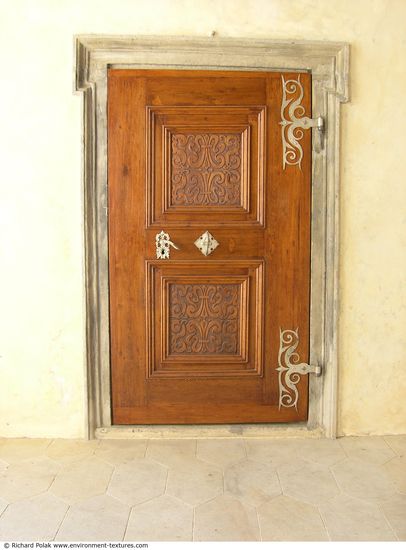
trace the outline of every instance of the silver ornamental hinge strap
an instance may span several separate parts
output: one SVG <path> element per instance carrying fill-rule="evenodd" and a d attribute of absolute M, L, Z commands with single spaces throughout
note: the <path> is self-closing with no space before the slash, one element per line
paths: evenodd
<path fill-rule="evenodd" d="M 282 85 L 283 91 L 281 109 L 281 132 L 283 152 L 283 170 L 288 165 L 298 165 L 300 169 L 303 156 L 303 151 L 301 143 L 304 133 L 303 131 L 312 128 L 317 128 L 317 133 L 314 145 L 316 152 L 320 152 L 323 148 L 325 125 L 323 117 L 319 116 L 315 118 L 304 116 L 305 108 L 301 105 L 304 93 L 299 74 L 297 79 L 293 79 L 285 80 L 282 74 Z"/>
<path fill-rule="evenodd" d="M 276 369 L 279 373 L 279 409 L 282 407 L 295 407 L 296 411 L 299 398 L 298 390 L 296 386 L 300 380 L 301 375 L 312 374 L 319 376 L 322 374 L 322 367 L 318 365 L 310 365 L 306 363 L 300 363 L 300 358 L 296 350 L 299 343 L 298 329 L 294 330 L 284 330 L 280 329 L 280 342 L 278 358 L 278 366 Z"/>

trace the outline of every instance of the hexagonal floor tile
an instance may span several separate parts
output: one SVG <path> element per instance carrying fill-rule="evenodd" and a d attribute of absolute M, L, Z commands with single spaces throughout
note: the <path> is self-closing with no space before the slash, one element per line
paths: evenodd
<path fill-rule="evenodd" d="M 378 466 L 366 462 L 347 459 L 347 460 L 335 465 L 331 469 L 337 482 L 343 491 L 349 495 L 358 498 L 366 500 L 381 500 L 389 498 L 396 492 L 393 484 L 384 470 L 384 466 Z"/>
<path fill-rule="evenodd" d="M 0 473 L 0 493 L 4 499 L 10 502 L 32 497 L 46 491 L 53 482 L 56 475 L 60 470 L 60 465 L 46 457 L 40 457 L 29 460 L 20 461 L 10 465 L 7 469 Z"/>
<path fill-rule="evenodd" d="M 401 494 L 397 494 L 389 499 L 381 503 L 381 508 L 385 516 L 392 528 L 395 532 L 399 540 L 406 541 L 406 495 Z"/>
<path fill-rule="evenodd" d="M 330 439 L 297 439 L 297 455 L 302 459 L 318 463 L 326 466 L 330 466 L 346 459 L 346 455 L 338 441 Z"/>
<path fill-rule="evenodd" d="M 167 493 L 188 503 L 194 505 L 202 503 L 210 499 L 223 492 L 223 475 L 221 470 L 215 466 L 197 459 L 184 460 L 175 467 L 170 468 L 168 476 Z"/>
<path fill-rule="evenodd" d="M 112 465 L 118 465 L 139 458 L 144 458 L 147 445 L 147 440 L 101 440 L 99 445 L 94 452 L 95 456 Z"/>
<path fill-rule="evenodd" d="M 401 456 L 393 459 L 386 463 L 383 468 L 390 478 L 394 484 L 398 492 L 406 494 L 406 456 Z"/>
<path fill-rule="evenodd" d="M 167 468 L 153 461 L 142 459 L 137 459 L 130 462 L 117 466 L 111 479 L 107 492 L 114 497 L 131 506 L 145 501 L 158 496 L 164 493 L 167 476 Z"/>
<path fill-rule="evenodd" d="M 246 458 L 246 453 L 244 441 L 240 439 L 216 439 L 212 440 L 209 439 L 205 440 L 197 440 L 197 458 L 224 468 L 229 465 L 236 463 Z"/>
<path fill-rule="evenodd" d="M 85 500 L 71 506 L 67 514 L 62 523 L 55 540 L 64 541 L 119 541 L 123 540 L 130 511 L 130 508 L 113 497 L 103 494 Z"/>
<path fill-rule="evenodd" d="M 185 460 L 196 459 L 196 440 L 189 440 L 185 439 L 175 440 L 167 440 L 164 439 L 160 440 L 149 440 L 146 453 L 146 458 L 152 459 L 166 466 L 175 466 Z"/>
<path fill-rule="evenodd" d="M 316 505 L 339 494 L 340 491 L 329 469 L 319 464 L 301 461 L 291 466 L 286 466 L 278 468 L 278 473 L 282 488 L 284 494 L 298 500 Z"/>
<path fill-rule="evenodd" d="M 258 514 L 261 531 L 262 541 L 324 541 L 329 540 L 328 535 L 317 508 L 314 506 L 291 498 L 280 494 L 269 502 L 258 508 Z"/>
<path fill-rule="evenodd" d="M 392 435 L 390 436 L 385 436 L 384 438 L 387 443 L 391 448 L 397 456 L 402 456 L 406 455 L 406 435 Z"/>
<path fill-rule="evenodd" d="M 44 493 L 35 497 L 10 504 L 6 510 L 0 518 L 0 540 L 37 541 L 48 541 L 53 539 L 64 516 L 68 508 L 68 505 L 53 495 L 48 493 Z"/>
<path fill-rule="evenodd" d="M 383 514 L 376 505 L 345 495 L 340 495 L 321 505 L 319 509 L 325 523 L 331 539 L 335 541 L 389 541 L 396 540 Z"/>
<path fill-rule="evenodd" d="M 133 507 L 126 532 L 125 540 L 170 541 L 192 541 L 193 514 L 193 509 L 185 503 L 168 495 L 163 495 L 147 502 Z"/>
<path fill-rule="evenodd" d="M 108 464 L 96 458 L 91 458 L 66 465 L 56 477 L 50 488 L 50 492 L 70 503 L 74 503 L 87 498 L 101 494 L 105 492 L 112 474 L 113 468 Z"/>
<path fill-rule="evenodd" d="M 0 499 L 0 516 L 2 513 L 6 508 L 8 504 L 9 503 L 5 500 L 1 498 Z"/>
<path fill-rule="evenodd" d="M 271 498 L 280 494 L 281 489 L 278 477 L 275 470 L 271 466 L 250 460 L 244 460 L 226 469 L 224 474 L 225 484 L 225 493 L 245 501 L 252 506 L 259 506 L 267 501 Z"/>
<path fill-rule="evenodd" d="M 245 503 L 226 495 L 222 495 L 208 502 L 197 507 L 195 511 L 194 541 L 256 541 L 260 540 L 259 527 L 256 513 L 254 508 Z"/>
<path fill-rule="evenodd" d="M 49 439 L 37 439 L 20 438 L 16 439 L 6 439 L 0 447 L 0 460 L 1 460 L 9 464 L 23 460 L 27 460 L 38 457 L 45 454 L 46 450 L 53 441 Z"/>
<path fill-rule="evenodd" d="M 74 440 L 56 439 L 51 444 L 46 451 L 47 456 L 62 463 L 69 463 L 89 458 L 93 455 L 100 442 L 97 440 Z"/>
<path fill-rule="evenodd" d="M 290 462 L 294 462 L 300 459 L 299 446 L 296 439 L 272 439 L 266 440 L 252 439 L 246 439 L 247 453 L 247 458 L 268 464 L 275 468 L 286 464 Z"/>
<path fill-rule="evenodd" d="M 343 437 L 338 440 L 346 454 L 351 459 L 364 461 L 373 464 L 383 464 L 395 456 L 394 452 L 386 442 L 383 437 L 377 437 L 366 436 L 364 437 Z"/>

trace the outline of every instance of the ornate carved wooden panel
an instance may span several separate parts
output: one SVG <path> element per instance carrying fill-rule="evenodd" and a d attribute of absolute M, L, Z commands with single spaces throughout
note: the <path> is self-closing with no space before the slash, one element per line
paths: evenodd
<path fill-rule="evenodd" d="M 197 206 L 202 205 L 219 206 L 228 206 L 241 205 L 241 178 L 242 166 L 241 135 L 237 133 L 230 134 L 220 133 L 179 133 L 171 135 L 171 205 L 180 205 Z"/>
<path fill-rule="evenodd" d="M 171 284 L 169 288 L 169 354 L 199 354 L 236 355 L 239 347 L 240 301 L 239 285 L 231 284 Z"/>
<path fill-rule="evenodd" d="M 197 225 L 205 219 L 215 223 L 259 225 L 263 223 L 264 187 L 263 157 L 265 144 L 264 124 L 265 110 L 263 106 L 247 107 L 226 106 L 220 109 L 215 106 L 187 107 L 160 106 L 147 108 L 147 212 L 149 225 L 177 225 L 181 219 L 191 225 Z"/>
<path fill-rule="evenodd" d="M 223 261 L 219 260 L 186 262 L 177 260 L 172 260 L 164 265 L 158 261 L 147 261 L 147 307 L 148 313 L 147 332 L 149 345 L 148 350 L 148 376 L 157 377 L 176 376 L 211 377 L 239 375 L 260 376 L 262 367 L 262 328 L 264 303 L 263 288 L 263 263 L 259 261 Z"/>

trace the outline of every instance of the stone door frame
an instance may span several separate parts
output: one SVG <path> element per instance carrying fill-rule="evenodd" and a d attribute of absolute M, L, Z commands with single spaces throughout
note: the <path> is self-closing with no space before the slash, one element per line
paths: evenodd
<path fill-rule="evenodd" d="M 338 315 L 340 156 L 340 105 L 349 100 L 349 44 L 336 42 L 284 41 L 230 38 L 214 38 L 80 35 L 75 37 L 75 62 L 74 90 L 83 94 L 83 169 L 86 316 L 86 368 L 87 408 L 86 429 L 88 437 L 212 437 L 296 435 L 335 437 L 337 429 Z M 319 139 L 313 139 L 312 166 L 312 194 L 310 363 L 322 365 L 322 377 L 310 375 L 309 414 L 307 423 L 291 424 L 208 426 L 111 426 L 109 322 L 107 163 L 107 71 L 108 67 L 121 68 L 154 68 L 223 70 L 308 71 L 312 73 L 312 117 L 321 116 L 325 119 L 325 129 L 321 147 Z"/>

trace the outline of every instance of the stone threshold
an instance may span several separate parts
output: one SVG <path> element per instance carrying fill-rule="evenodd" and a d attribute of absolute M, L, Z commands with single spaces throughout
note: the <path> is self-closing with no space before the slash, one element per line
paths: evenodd
<path fill-rule="evenodd" d="M 284 424 L 268 424 L 264 425 L 252 424 L 204 425 L 136 425 L 103 427 L 95 429 L 95 439 L 231 439 L 254 438 L 265 438 L 269 439 L 276 438 L 325 438 L 323 430 L 319 428 L 311 430 L 308 428 L 306 423 L 295 423 L 288 426 Z"/>

